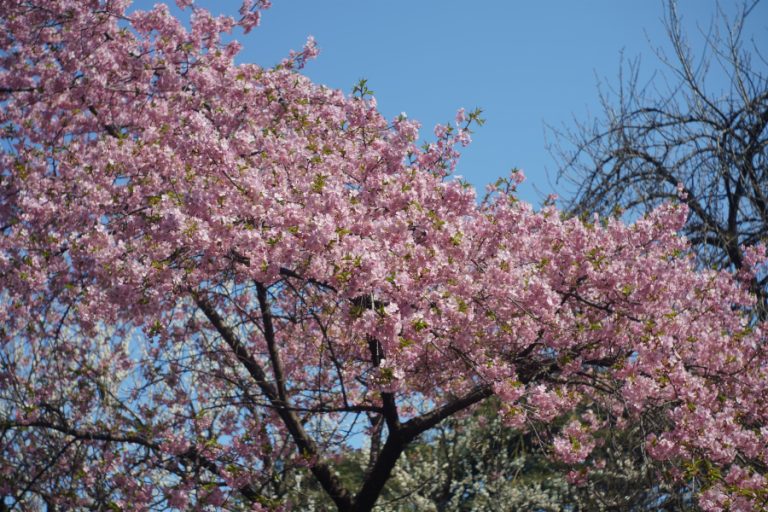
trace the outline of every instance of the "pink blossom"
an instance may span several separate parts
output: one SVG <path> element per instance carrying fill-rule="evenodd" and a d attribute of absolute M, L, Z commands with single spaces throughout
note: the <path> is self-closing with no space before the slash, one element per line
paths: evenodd
<path fill-rule="evenodd" d="M 664 465 L 672 482 L 699 465 L 721 476 L 696 498 L 707 510 L 756 508 L 766 483 L 762 470 L 768 462 L 766 325 L 745 315 L 755 300 L 744 281 L 764 271 L 765 248 L 745 248 L 742 274 L 697 269 L 678 230 L 689 213 L 684 204 L 664 204 L 629 225 L 613 218 L 572 219 L 550 204 L 537 211 L 514 195 L 525 176 L 520 170 L 491 186 L 484 202 L 461 179 L 450 179 L 469 134 L 462 126 L 439 126 L 426 146 L 417 145 L 419 124 L 403 116 L 387 121 L 372 98 L 361 99 L 315 84 L 297 70 L 318 53 L 313 39 L 274 69 L 234 62 L 240 43 L 221 41 L 236 26 L 253 29 L 266 2 L 244 1 L 237 20 L 194 7 L 190 28 L 172 16 L 166 5 L 127 16 L 125 2 L 36 2 L 10 3 L 0 16 L 8 35 L 1 50 L 0 87 L 3 123 L 11 138 L 1 151 L 0 262 L 0 422 L 12 441 L 0 454 L 6 495 L 70 493 L 80 509 L 97 499 L 94 482 L 107 482 L 111 500 L 137 509 L 221 507 L 234 494 L 238 504 L 248 499 L 247 485 L 268 489 L 276 468 L 314 467 L 322 475 L 350 447 L 344 430 L 350 418 L 371 416 L 393 442 L 411 442 L 441 415 L 466 414 L 476 404 L 495 394 L 506 425 L 552 429 L 552 454 L 569 467 L 571 481 L 584 482 L 586 468 L 605 464 L 591 459 L 604 431 L 630 428 L 644 420 L 647 454 Z M 179 482 L 178 468 L 194 467 L 209 485 L 198 489 Z M 354 435 L 374 436 L 370 421 L 351 425 Z M 474 115 L 459 111 L 455 123 L 464 124 Z"/>

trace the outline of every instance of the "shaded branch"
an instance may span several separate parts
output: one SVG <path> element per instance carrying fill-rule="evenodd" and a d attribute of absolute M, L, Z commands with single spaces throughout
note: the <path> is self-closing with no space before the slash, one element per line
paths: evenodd
<path fill-rule="evenodd" d="M 310 462 L 310 470 L 327 493 L 341 511 L 352 510 L 352 500 L 349 492 L 333 472 L 328 464 L 321 460 L 317 445 L 304 429 L 302 422 L 295 412 L 290 409 L 285 401 L 281 399 L 277 389 L 269 381 L 265 372 L 261 366 L 249 353 L 243 344 L 226 324 L 212 305 L 198 293 L 193 291 L 192 294 L 196 303 L 251 377 L 271 403 L 303 456 Z"/>

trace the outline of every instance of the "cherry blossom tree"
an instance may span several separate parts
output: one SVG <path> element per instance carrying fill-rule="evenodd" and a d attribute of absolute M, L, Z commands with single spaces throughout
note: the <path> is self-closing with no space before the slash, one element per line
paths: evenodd
<path fill-rule="evenodd" d="M 634 218 L 679 195 L 677 185 L 685 185 L 685 201 L 691 212 L 681 233 L 687 235 L 700 266 L 741 269 L 743 247 L 759 243 L 768 233 L 765 199 L 768 193 L 768 129 L 768 85 L 765 60 L 758 43 L 748 35 L 762 29 L 758 1 L 718 3 L 712 20 L 695 29 L 675 1 L 665 1 L 663 9 L 668 51 L 651 48 L 657 57 L 652 64 L 653 79 L 646 83 L 640 79 L 649 62 L 630 61 L 613 84 L 598 83 L 603 110 L 598 117 L 578 122 L 575 127 L 552 131 L 555 136 L 555 155 L 561 161 L 560 178 L 573 184 L 575 193 L 566 207 L 569 213 L 591 216 L 596 211 L 603 215 L 622 214 Z M 691 490 L 699 486 L 695 478 L 675 483 L 659 481 L 654 461 L 644 452 L 644 431 L 638 427 L 615 433 L 602 448 L 614 451 L 603 470 L 592 472 L 586 485 L 563 490 L 554 463 L 546 474 L 538 471 L 542 456 L 535 445 L 527 445 L 526 459 L 504 457 L 498 448 L 501 438 L 517 448 L 520 434 L 500 428 L 490 433 L 486 428 L 462 420 L 441 423 L 445 436 L 427 438 L 438 445 L 421 451 L 421 458 L 408 467 L 433 478 L 416 478 L 406 491 L 440 504 L 448 493 L 460 502 L 451 509 L 480 508 L 470 488 L 482 488 L 485 498 L 507 503 L 515 510 L 611 510 L 696 509 Z M 752 314 L 767 315 L 768 274 L 761 274 L 751 283 L 760 300 Z M 523 479 L 532 476 L 555 492 L 543 493 L 527 488 Z M 525 502 L 514 498 L 522 489 Z M 515 480 L 494 476 L 516 474 Z M 546 498 L 534 505 L 530 497 Z M 487 463 L 477 454 L 489 454 Z M 524 439 L 537 440 L 529 432 Z"/>
<path fill-rule="evenodd" d="M 764 327 L 744 314 L 753 303 L 748 275 L 762 260 L 761 246 L 746 251 L 741 275 L 697 270 L 677 232 L 688 214 L 684 204 L 667 203 L 630 226 L 612 219 L 566 219 L 552 206 L 537 212 L 514 197 L 521 173 L 499 181 L 479 203 L 472 188 L 450 176 L 477 114 L 458 111 L 455 125 L 436 127 L 434 142 L 418 147 L 418 124 L 406 118 L 384 119 L 362 83 L 351 96 L 312 83 L 298 71 L 316 52 L 313 41 L 272 69 L 233 62 L 240 45 L 222 42 L 222 33 L 253 28 L 265 3 L 244 2 L 237 20 L 177 2 L 192 13 L 189 29 L 160 3 L 152 11 L 127 13 L 127 0 L 63 0 L 55 2 L 1 1 L 0 99 L 3 145 L 0 178 L 0 385 L 0 491 L 5 509 L 185 509 L 280 510 L 292 506 L 281 490 L 293 469 L 304 467 L 340 511 L 372 510 L 402 453 L 420 435 L 495 395 L 507 426 L 556 425 L 551 451 L 579 482 L 604 465 L 597 451 L 608 432 L 641 425 L 648 451 L 664 469 L 659 479 L 699 478 L 698 501 L 705 510 L 756 510 L 766 505 L 768 386 Z M 365 472 L 356 486 L 340 477 L 335 467 L 362 437 L 370 450 Z"/>

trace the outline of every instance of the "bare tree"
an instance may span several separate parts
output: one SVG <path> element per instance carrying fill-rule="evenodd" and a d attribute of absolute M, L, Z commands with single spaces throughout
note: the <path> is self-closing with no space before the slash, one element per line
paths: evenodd
<path fill-rule="evenodd" d="M 649 83 L 641 86 L 638 61 L 623 65 L 617 88 L 601 89 L 602 117 L 568 130 L 555 130 L 554 152 L 560 161 L 559 178 L 571 182 L 577 188 L 568 209 L 575 214 L 639 214 L 681 194 L 691 211 L 684 229 L 701 264 L 721 268 L 741 269 L 744 265 L 744 248 L 768 239 L 768 64 L 756 41 L 746 39 L 745 25 L 758 0 L 741 4 L 735 16 L 730 19 L 720 4 L 710 27 L 700 33 L 703 42 L 697 52 L 682 27 L 681 17 L 674 0 L 665 2 L 664 22 L 671 47 L 671 51 L 655 50 L 662 66 Z M 768 275 L 754 278 L 753 288 L 760 300 L 759 313 L 765 317 L 768 294 Z"/>

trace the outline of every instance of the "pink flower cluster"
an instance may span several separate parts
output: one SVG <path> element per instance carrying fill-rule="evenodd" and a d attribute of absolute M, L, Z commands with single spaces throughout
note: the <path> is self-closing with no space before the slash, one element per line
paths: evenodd
<path fill-rule="evenodd" d="M 316 54 L 314 40 L 276 69 L 233 63 L 239 45 L 221 43 L 221 33 L 254 27 L 266 2 L 244 2 L 240 21 L 195 8 L 189 30 L 162 5 L 126 16 L 127 3 L 70 1 L 9 3 L 0 14 L 0 122 L 3 126 L 0 183 L 0 426 L 16 436 L 0 450 L 1 476 L 65 507 L 90 507 L 99 498 L 90 482 L 101 481 L 115 499 L 138 509 L 163 501 L 170 508 L 217 506 L 275 478 L 278 466 L 314 465 L 343 451 L 347 437 L 333 426 L 396 407 L 403 425 L 430 407 L 473 403 L 490 394 L 499 395 L 511 425 L 569 420 L 554 441 L 554 454 L 583 477 L 601 430 L 648 419 L 647 452 L 667 466 L 715 468 L 697 476 L 708 481 L 699 503 L 705 510 L 756 510 L 766 493 L 768 365 L 765 326 L 742 314 L 752 302 L 746 283 L 725 272 L 696 271 L 677 232 L 688 214 L 683 206 L 665 205 L 629 226 L 614 219 L 575 220 L 548 206 L 537 212 L 514 196 L 522 171 L 498 182 L 483 203 L 463 182 L 451 179 L 460 146 L 469 142 L 468 114 L 460 110 L 454 126 L 437 127 L 434 142 L 418 146 L 418 124 L 403 117 L 385 120 L 370 98 L 351 97 L 312 82 L 295 71 Z M 315 444 L 295 444 L 297 428 L 319 433 Z M 754 264 L 763 256 L 757 248 L 747 255 Z"/>

